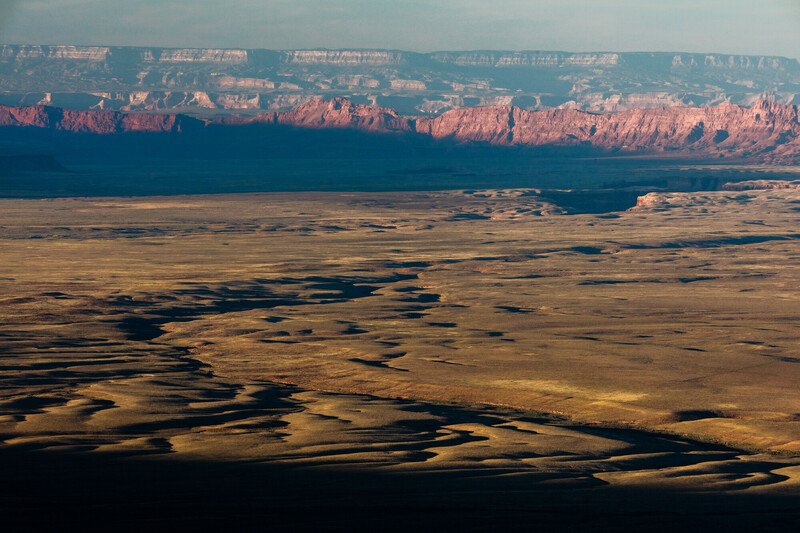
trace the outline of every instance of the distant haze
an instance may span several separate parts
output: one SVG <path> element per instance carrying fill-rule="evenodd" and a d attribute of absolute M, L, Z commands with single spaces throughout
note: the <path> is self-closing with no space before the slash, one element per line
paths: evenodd
<path fill-rule="evenodd" d="M 563 0 L 265 0 L 139 0 L 36 0 L 18 1 L 0 0 L 0 41 L 7 43 L 137 45 L 180 47 L 272 48 L 382 48 L 420 51 L 466 49 L 514 49 L 589 51 L 678 51 L 776 55 L 800 58 L 800 2 L 796 0 Z"/>

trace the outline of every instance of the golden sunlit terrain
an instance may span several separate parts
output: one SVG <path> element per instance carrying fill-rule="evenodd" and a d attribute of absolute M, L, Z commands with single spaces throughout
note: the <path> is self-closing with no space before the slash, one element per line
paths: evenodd
<path fill-rule="evenodd" d="M 800 480 L 800 331 L 800 229 L 800 190 L 653 194 L 625 213 L 571 216 L 527 190 L 497 190 L 430 193 L 323 193 L 100 199 L 0 200 L 0 450 L 169 462 L 175 460 L 279 465 L 290 469 L 409 475 L 449 475 L 496 485 L 569 487 L 599 494 L 614 488 L 748 494 L 796 494 Z"/>

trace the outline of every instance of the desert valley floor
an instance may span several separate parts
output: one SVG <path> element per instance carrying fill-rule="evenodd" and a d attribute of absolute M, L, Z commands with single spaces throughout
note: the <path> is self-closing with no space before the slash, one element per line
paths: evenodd
<path fill-rule="evenodd" d="M 0 200 L 0 450 L 3 503 L 32 520 L 40 511 L 36 498 L 60 510 L 54 521 L 94 510 L 113 514 L 122 494 L 130 506 L 123 513 L 157 522 L 192 501 L 192 517 L 208 524 L 232 511 L 253 521 L 271 508 L 274 521 L 320 527 L 344 512 L 394 518 L 383 526 L 433 519 L 430 509 L 451 508 L 450 526 L 516 520 L 599 526 L 613 516 L 654 529 L 682 516 L 694 526 L 783 526 L 800 521 L 800 292 L 800 189 L 653 194 L 627 212 L 570 216 L 529 189 L 406 193 L 323 193 L 30 200 Z M 301 498 L 325 512 L 306 516 Z M 194 472 L 180 485 L 172 471 Z"/>

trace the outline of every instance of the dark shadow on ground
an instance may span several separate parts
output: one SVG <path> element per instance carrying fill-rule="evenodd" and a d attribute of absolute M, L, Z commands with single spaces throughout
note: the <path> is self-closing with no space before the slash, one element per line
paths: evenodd
<path fill-rule="evenodd" d="M 407 475 L 289 468 L 266 464 L 193 462 L 158 459 L 135 459 L 106 454 L 73 454 L 0 450 L 0 506 L 7 531 L 70 528 L 118 530 L 210 529 L 419 531 L 502 530 L 514 529 L 558 531 L 796 531 L 800 525 L 800 503 L 796 495 L 776 496 L 697 494 L 656 491 L 624 491 L 607 488 L 574 488 L 536 483 L 529 477 L 475 477 L 451 473 Z"/>
<path fill-rule="evenodd" d="M 344 129 L 311 130 L 277 126 L 256 125 L 226 128 L 215 127 L 179 134 L 147 134 L 93 135 L 27 128 L 0 128 L 0 197 L 133 196 L 288 191 L 397 191 L 504 188 L 574 189 L 575 193 L 549 193 L 554 200 L 562 199 L 571 213 L 594 213 L 626 209 L 641 191 L 666 190 L 674 191 L 717 190 L 723 183 L 764 177 L 763 173 L 727 167 L 728 161 L 697 161 L 667 157 L 628 157 L 584 146 L 502 147 L 476 143 L 463 144 L 447 139 L 437 140 L 415 135 L 374 134 Z M 790 173 L 771 172 L 770 179 L 793 179 Z M 703 163 L 704 168 L 685 168 L 693 163 Z M 599 197 L 592 189 L 605 189 Z"/>

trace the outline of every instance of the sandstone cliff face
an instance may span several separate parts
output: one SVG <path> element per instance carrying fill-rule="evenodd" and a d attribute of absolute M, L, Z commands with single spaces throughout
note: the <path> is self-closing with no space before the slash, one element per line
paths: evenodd
<path fill-rule="evenodd" d="M 177 115 L 128 114 L 106 111 L 83 111 L 65 110 L 44 106 L 35 106 L 19 108 L 0 106 L 0 127 L 36 127 L 76 133 L 107 134 L 137 132 L 168 133 L 179 133 L 202 125 L 201 121 L 185 116 Z"/>
<path fill-rule="evenodd" d="M 290 64 L 319 64 L 340 66 L 369 65 L 397 65 L 405 63 L 409 54 L 400 52 L 357 50 L 303 50 L 285 52 L 283 62 Z"/>
<path fill-rule="evenodd" d="M 483 143 L 499 146 L 589 146 L 610 151 L 650 153 L 673 152 L 716 158 L 722 157 L 780 162 L 800 162 L 800 119 L 797 106 L 761 101 L 751 108 L 730 104 L 701 108 L 640 109 L 601 115 L 570 109 L 535 111 L 504 105 L 454 109 L 433 118 L 412 118 L 402 116 L 392 109 L 354 103 L 344 98 L 328 100 L 314 98 L 286 112 L 261 113 L 255 116 L 221 118 L 210 122 L 230 126 L 242 124 L 286 125 L 303 128 L 348 128 L 367 132 L 418 135 L 464 143 Z M 0 106 L 0 126 L 24 126 L 103 134 L 138 131 L 177 132 L 202 126 L 203 122 L 179 115 L 130 114 L 107 111 L 72 111 L 43 106 L 19 107 Z"/>
<path fill-rule="evenodd" d="M 241 64 L 246 63 L 248 59 L 247 51 L 243 50 L 203 49 L 179 49 L 175 50 L 163 50 L 158 57 L 159 62 L 178 63 L 208 63 Z"/>
<path fill-rule="evenodd" d="M 500 145 L 588 145 L 612 150 L 654 152 L 679 151 L 717 157 L 746 157 L 759 156 L 767 160 L 794 159 L 800 152 L 800 125 L 797 106 L 784 105 L 762 100 L 752 108 L 729 104 L 705 108 L 688 108 L 640 109 L 602 115 L 567 109 L 535 111 L 506 106 L 477 108 L 464 108 L 448 111 L 433 119 L 420 119 L 416 125 L 417 131 L 438 138 L 449 138 L 459 141 L 477 141 Z"/>
<path fill-rule="evenodd" d="M 652 192 L 638 197 L 635 205 L 630 211 L 643 210 L 665 210 L 670 208 L 669 198 L 670 194 Z"/>
<path fill-rule="evenodd" d="M 614 65 L 620 63 L 620 55 L 613 53 L 585 53 L 575 54 L 552 52 L 443 52 L 432 54 L 431 58 L 436 62 L 453 64 L 461 66 L 508 67 L 556 67 L 562 65 L 579 65 L 583 66 Z"/>
<path fill-rule="evenodd" d="M 390 85 L 393 90 L 400 91 L 409 91 L 414 92 L 419 91 L 423 91 L 427 90 L 427 86 L 424 82 L 417 80 L 395 79 L 396 80 L 391 80 Z"/>
<path fill-rule="evenodd" d="M 277 123 L 282 124 L 310 128 L 355 128 L 363 131 L 378 132 L 403 132 L 408 133 L 412 131 L 412 122 L 409 118 L 399 116 L 394 110 L 365 105 L 357 105 L 344 98 L 336 98 L 329 101 L 321 99 L 315 99 L 301 105 L 290 111 L 277 114 Z"/>
<path fill-rule="evenodd" d="M 97 62 L 106 60 L 110 52 L 110 47 L 90 47 L 68 46 L 63 45 L 59 46 L 41 46 L 35 45 L 14 47 L 5 45 L 0 47 L 0 58 L 20 60 L 46 58 L 46 59 L 92 61 Z"/>

